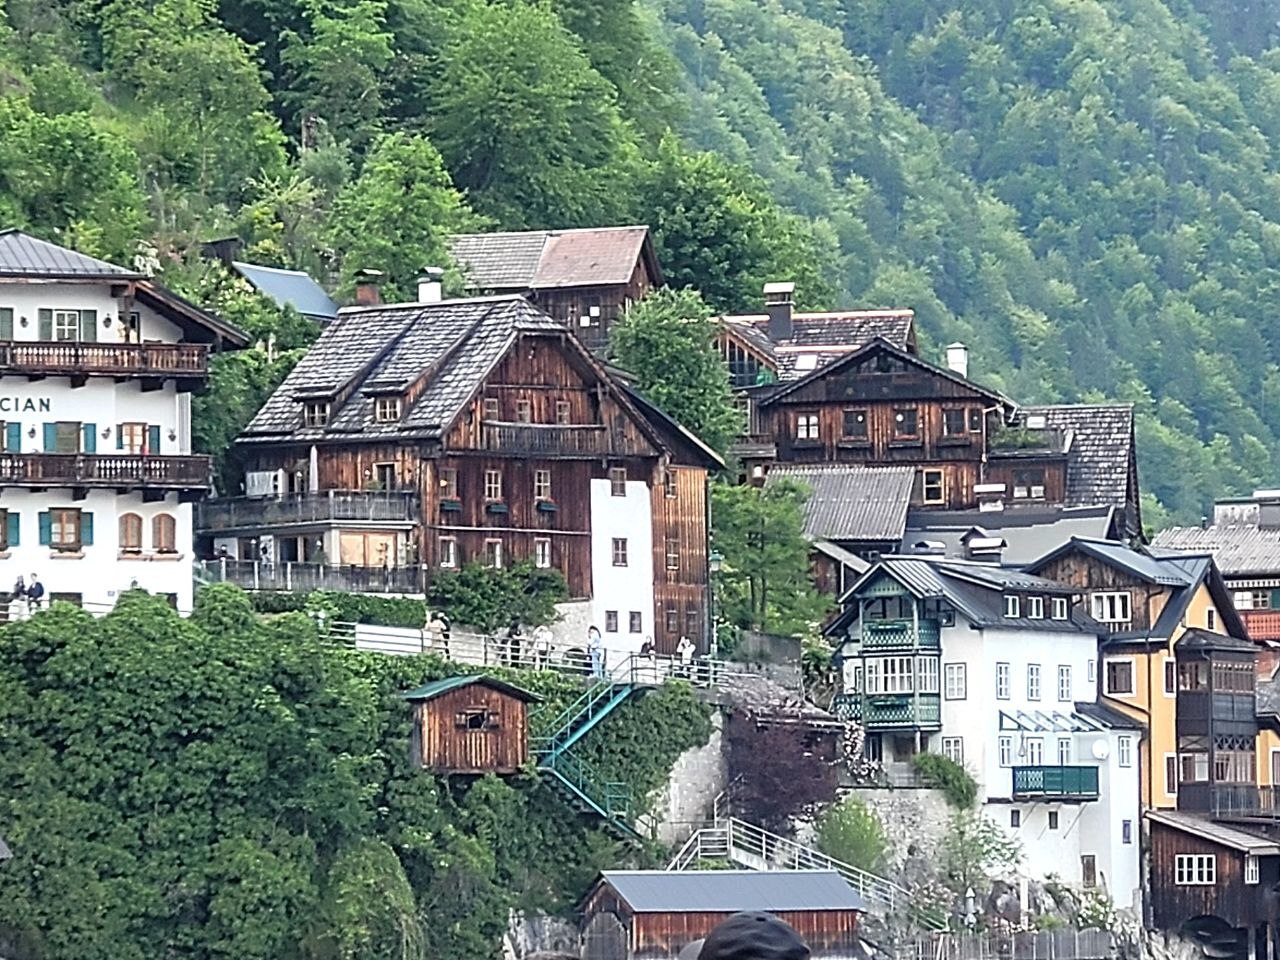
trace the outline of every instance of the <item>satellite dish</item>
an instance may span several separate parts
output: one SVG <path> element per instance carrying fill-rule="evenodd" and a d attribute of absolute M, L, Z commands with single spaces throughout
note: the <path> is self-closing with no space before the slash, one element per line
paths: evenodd
<path fill-rule="evenodd" d="M 1099 739 L 1094 741 L 1091 751 L 1094 758 L 1098 760 L 1106 760 L 1110 754 L 1110 744 L 1104 739 Z"/>

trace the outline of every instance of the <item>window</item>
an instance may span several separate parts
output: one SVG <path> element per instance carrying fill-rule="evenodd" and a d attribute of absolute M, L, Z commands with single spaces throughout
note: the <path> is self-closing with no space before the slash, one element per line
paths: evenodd
<path fill-rule="evenodd" d="M 641 633 L 643 629 L 642 614 L 638 611 L 631 611 L 629 615 L 629 633 Z"/>
<path fill-rule="evenodd" d="M 143 524 L 142 519 L 139 515 L 132 513 L 125 513 L 119 517 L 119 549 L 124 552 L 136 553 L 142 551 L 142 544 Z"/>
<path fill-rule="evenodd" d="M 82 514 L 82 510 L 69 508 L 55 508 L 41 514 L 42 525 L 47 524 L 47 535 L 42 530 L 41 542 L 56 549 L 69 550 L 79 549 L 83 544 L 91 543 L 89 520 L 90 514 Z"/>
<path fill-rule="evenodd" d="M 1044 619 L 1044 598 L 1040 596 L 1027 596 L 1027 617 L 1031 619 Z"/>
<path fill-rule="evenodd" d="M 551 557 L 551 543 L 550 539 L 544 538 L 536 538 L 534 541 L 534 559 L 536 568 L 545 569 L 550 568 L 552 564 Z"/>
<path fill-rule="evenodd" d="M 20 545 L 20 513 L 0 507 L 0 551 L 5 551 L 12 547 Z"/>
<path fill-rule="evenodd" d="M 914 688 L 913 658 L 909 656 L 868 659 L 865 665 L 866 692 L 870 694 L 889 693 L 912 693 Z"/>
<path fill-rule="evenodd" d="M 399 420 L 401 415 L 401 397 L 378 397 L 375 401 L 375 422 L 395 422 Z"/>
<path fill-rule="evenodd" d="M 1121 736 L 1118 738 L 1117 751 L 1117 758 L 1119 766 L 1124 767 L 1131 767 L 1133 764 L 1133 738 L 1129 736 Z"/>
<path fill-rule="evenodd" d="M 1096 681 L 1096 661 L 1090 658 L 1087 662 L 1087 678 L 1089 683 L 1092 684 Z"/>
<path fill-rule="evenodd" d="M 1134 691 L 1134 666 L 1132 660 L 1109 661 L 1105 665 L 1105 693 L 1113 695 L 1132 695 Z"/>
<path fill-rule="evenodd" d="M 1208 609 L 1206 612 L 1206 626 L 1208 630 L 1213 631 L 1216 627 L 1216 612 L 1212 609 Z"/>
<path fill-rule="evenodd" d="M 913 407 L 910 408 L 899 408 L 894 411 L 894 436 L 898 438 L 914 438 L 918 436 L 918 410 Z"/>
<path fill-rule="evenodd" d="M 1010 736 L 1000 736 L 998 739 L 998 746 L 999 766 L 1006 767 L 1012 766 L 1013 760 L 1013 738 Z"/>
<path fill-rule="evenodd" d="M 0 340 L 7 341 L 12 341 L 14 338 L 13 325 L 13 308 L 0 308 Z"/>
<path fill-rule="evenodd" d="M 44 424 L 44 453 L 75 453 L 82 452 L 81 447 L 83 432 L 81 423 L 64 421 Z M 92 438 L 94 428 L 90 427 L 88 431 L 89 437 Z M 87 449 L 83 452 L 92 452 Z"/>
<path fill-rule="evenodd" d="M 1015 808 L 1010 810 L 1010 827 L 1015 829 L 1021 827 L 1021 811 Z"/>
<path fill-rule="evenodd" d="M 552 477 L 550 469 L 536 469 L 534 472 L 534 499 L 540 501 L 550 501 L 552 498 Z"/>
<path fill-rule="evenodd" d="M 1238 591 L 1233 594 L 1233 603 L 1237 610 L 1254 610 L 1269 609 L 1271 605 L 1271 592 L 1267 590 L 1256 590 L 1252 591 Z"/>
<path fill-rule="evenodd" d="M 970 432 L 977 433 L 982 432 L 983 426 L 983 413 L 980 407 L 969 408 L 968 416 Z"/>
<path fill-rule="evenodd" d="M 176 537 L 176 520 L 171 514 L 161 513 L 155 516 L 152 521 L 152 549 L 159 553 L 173 553 L 177 552 Z"/>
<path fill-rule="evenodd" d="M 1128 845 L 1132 844 L 1133 820 L 1126 819 L 1122 821 L 1122 844 Z"/>
<path fill-rule="evenodd" d="M 59 341 L 74 341 L 80 339 L 81 327 L 81 310 L 54 310 L 52 315 L 53 331 L 53 339 Z"/>
<path fill-rule="evenodd" d="M 1166 754 L 1165 759 L 1165 793 L 1171 795 L 1176 795 L 1178 792 L 1178 767 L 1176 755 L 1170 754 Z"/>
<path fill-rule="evenodd" d="M 1048 829 L 1053 830 L 1057 830 L 1059 827 L 1059 813 L 1056 811 L 1050 811 L 1048 814 Z"/>
<path fill-rule="evenodd" d="M 1063 737 L 1058 739 L 1057 743 L 1058 765 L 1063 766 L 1070 765 L 1072 757 L 1072 744 L 1069 738 Z"/>
<path fill-rule="evenodd" d="M 532 404 L 530 400 L 526 399 L 517 399 L 516 404 L 516 421 L 522 423 L 532 423 Z"/>
<path fill-rule="evenodd" d="M 628 566 L 628 547 L 626 538 L 612 538 L 612 565 L 615 567 L 624 567 Z"/>
<path fill-rule="evenodd" d="M 1164 691 L 1166 695 L 1176 695 L 1177 685 L 1177 664 L 1175 658 L 1165 658 L 1163 665 L 1163 671 Z"/>
<path fill-rule="evenodd" d="M 1011 694 L 1010 689 L 1010 663 L 996 663 L 996 695 L 997 699 L 1005 700 L 1010 699 Z"/>
<path fill-rule="evenodd" d="M 916 662 L 917 692 L 924 694 L 939 694 L 939 659 L 935 656 L 918 656 Z"/>
<path fill-rule="evenodd" d="M 484 496 L 486 501 L 501 501 L 503 498 L 503 482 L 502 473 L 498 470 L 486 469 L 484 475 Z"/>
<path fill-rule="evenodd" d="M 663 478 L 664 482 L 664 495 L 666 499 L 676 499 L 678 494 L 677 476 L 675 472 L 672 468 L 668 467 L 664 470 Z"/>
<path fill-rule="evenodd" d="M 967 698 L 966 663 L 947 663 L 944 669 L 945 681 L 944 698 L 950 700 L 961 700 Z"/>
<path fill-rule="evenodd" d="M 804 440 L 815 441 L 820 439 L 819 426 L 819 419 L 817 414 L 797 414 L 796 419 L 796 427 L 795 436 L 797 440 Z"/>
<path fill-rule="evenodd" d="M 1091 594 L 1091 611 L 1094 618 L 1103 623 L 1128 623 L 1131 619 L 1131 600 L 1129 592 L 1104 592 Z"/>
<path fill-rule="evenodd" d="M 456 568 L 458 564 L 457 541 L 455 537 L 447 536 L 441 536 L 438 541 L 439 567 L 449 569 Z"/>
<path fill-rule="evenodd" d="M 1007 618 L 1018 618 L 1020 615 L 1020 601 L 1018 596 L 1014 595 L 1004 595 L 1004 616 Z"/>
<path fill-rule="evenodd" d="M 304 426 L 309 427 L 322 427 L 328 424 L 330 413 L 330 404 L 326 402 L 306 402 L 304 406 Z"/>
<path fill-rule="evenodd" d="M 1097 876 L 1096 855 L 1092 854 L 1082 854 L 1080 859 L 1081 861 L 1081 872 L 1082 886 L 1086 888 L 1096 888 Z"/>
<path fill-rule="evenodd" d="M 486 539 L 484 544 L 485 554 L 485 562 L 488 567 L 496 569 L 500 569 L 503 565 L 503 545 L 501 540 L 495 539 Z"/>
<path fill-rule="evenodd" d="M 394 490 L 398 486 L 396 470 L 396 464 L 392 462 L 374 464 L 374 477 L 378 490 Z"/>
<path fill-rule="evenodd" d="M 843 412 L 842 425 L 842 436 L 848 439 L 863 440 L 868 438 L 867 410 L 863 409 L 851 409 L 845 408 Z"/>
<path fill-rule="evenodd" d="M 562 425 L 566 425 L 571 423 L 571 403 L 567 400 L 559 399 L 555 401 L 555 423 Z"/>
<path fill-rule="evenodd" d="M 960 436 L 966 434 L 966 411 L 962 409 L 948 409 L 943 411 L 943 430 L 944 436 Z"/>
<path fill-rule="evenodd" d="M 1259 863 L 1257 857 L 1253 855 L 1246 855 L 1244 865 L 1244 882 L 1248 885 L 1254 885 L 1259 883 Z"/>
<path fill-rule="evenodd" d="M 678 535 L 667 535 L 665 539 L 665 547 L 666 569 L 672 571 L 680 569 L 680 556 Z"/>
<path fill-rule="evenodd" d="M 700 635 L 700 617 L 698 605 L 696 603 L 688 602 L 685 608 L 685 632 L 691 639 Z"/>
<path fill-rule="evenodd" d="M 458 483 L 458 469 L 449 467 L 439 469 L 439 483 L 441 499 L 457 499 L 460 495 Z"/>
<path fill-rule="evenodd" d="M 618 612 L 614 610 L 607 610 L 605 616 L 605 631 L 609 633 L 614 633 L 618 632 Z"/>
<path fill-rule="evenodd" d="M 1046 495 L 1044 469 L 1022 469 L 1013 471 L 1013 478 L 1012 495 L 1014 499 L 1044 499 Z"/>
<path fill-rule="evenodd" d="M 483 399 L 482 412 L 482 418 L 486 420 L 499 420 L 501 411 L 499 399 L 495 397 L 486 397 Z"/>
<path fill-rule="evenodd" d="M 626 497 L 627 471 L 625 467 L 614 467 L 609 469 L 608 474 L 611 495 L 617 497 Z"/>
<path fill-rule="evenodd" d="M 945 491 L 944 474 L 942 470 L 928 469 L 922 471 L 922 502 L 926 504 L 940 504 L 945 502 Z"/>
<path fill-rule="evenodd" d="M 1024 747 L 1027 763 L 1033 766 L 1039 766 L 1043 764 L 1043 742 L 1042 738 L 1028 738 L 1025 742 Z"/>
<path fill-rule="evenodd" d="M 675 604 L 668 604 L 665 609 L 664 614 L 665 625 L 668 634 L 675 634 L 679 629 L 679 611 Z"/>
<path fill-rule="evenodd" d="M 942 740 L 942 747 L 943 755 L 957 764 L 963 764 L 963 739 L 958 737 L 944 737 Z"/>
<path fill-rule="evenodd" d="M 1059 665 L 1057 673 L 1058 688 L 1057 697 L 1059 702 L 1071 702 L 1073 698 L 1072 693 L 1072 667 L 1069 665 Z"/>
<path fill-rule="evenodd" d="M 1178 854 L 1175 858 L 1175 885 L 1213 885 L 1216 881 L 1216 855 L 1208 854 Z"/>
<path fill-rule="evenodd" d="M 1064 597 L 1053 597 L 1051 600 L 1051 618 L 1055 620 L 1064 620 L 1068 619 L 1068 600 Z"/>
<path fill-rule="evenodd" d="M 146 452 L 148 433 L 148 424 L 139 422 L 125 422 L 117 425 L 117 449 L 130 454 L 141 454 Z"/>
<path fill-rule="evenodd" d="M 1027 670 L 1027 700 L 1036 701 L 1040 700 L 1041 694 L 1041 669 L 1039 664 L 1029 664 Z"/>

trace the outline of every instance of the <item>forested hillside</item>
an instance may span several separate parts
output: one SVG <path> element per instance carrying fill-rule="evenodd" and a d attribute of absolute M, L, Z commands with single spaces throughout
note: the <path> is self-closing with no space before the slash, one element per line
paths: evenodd
<path fill-rule="evenodd" d="M 342 289 L 360 267 L 387 270 L 391 295 L 407 293 L 419 267 L 445 258 L 444 236 L 458 228 L 560 226 L 636 220 L 653 224 L 669 279 L 699 288 L 714 308 L 751 306 L 764 279 L 795 278 L 803 304 L 914 307 L 928 348 L 959 338 L 974 348 L 974 374 L 1026 401 L 1114 398 L 1137 402 L 1145 488 L 1178 518 L 1196 518 L 1211 497 L 1280 480 L 1280 166 L 1273 143 L 1280 128 L 1279 0 L 511 0 L 6 0 L 0 121 L 0 218 L 120 260 L 140 258 L 181 290 L 222 308 L 285 350 L 306 345 L 306 328 L 227 291 L 224 277 L 198 258 L 199 241 L 234 232 L 250 243 L 246 258 L 307 269 Z M 207 449 L 219 449 L 291 358 L 259 353 L 224 361 L 198 432 Z"/>

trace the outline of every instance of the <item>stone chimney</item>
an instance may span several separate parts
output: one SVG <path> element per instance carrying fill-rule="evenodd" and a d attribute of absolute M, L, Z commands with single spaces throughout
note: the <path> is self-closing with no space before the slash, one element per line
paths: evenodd
<path fill-rule="evenodd" d="M 443 288 L 442 284 L 444 272 L 441 267 L 429 267 L 424 268 L 418 280 L 417 287 L 417 298 L 419 303 L 439 303 L 443 297 Z"/>
<path fill-rule="evenodd" d="M 948 368 L 963 378 L 968 379 L 969 359 L 969 352 L 967 346 L 960 342 L 956 342 L 949 345 L 946 349 L 946 360 Z"/>
<path fill-rule="evenodd" d="M 383 302 L 380 292 L 380 284 L 384 275 L 381 271 L 366 268 L 356 272 L 355 301 L 357 306 L 374 306 L 379 305 Z"/>
<path fill-rule="evenodd" d="M 770 339 L 774 342 L 793 339 L 793 318 L 794 282 L 771 282 L 765 284 L 763 289 L 765 309 L 768 316 L 767 334 Z"/>

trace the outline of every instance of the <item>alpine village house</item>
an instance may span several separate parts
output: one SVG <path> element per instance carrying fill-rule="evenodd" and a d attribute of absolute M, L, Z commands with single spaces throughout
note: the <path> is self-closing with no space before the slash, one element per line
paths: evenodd
<path fill-rule="evenodd" d="M 111 607 L 119 593 L 134 586 L 168 596 L 181 611 L 191 609 L 192 504 L 210 490 L 210 458 L 191 454 L 191 394 L 206 383 L 210 350 L 244 347 L 245 335 L 138 273 L 11 229 L 0 232 L 0 534 L 0 553 L 9 586 L 19 576 L 40 578 L 46 598 L 69 600 L 98 611 Z"/>
<path fill-rule="evenodd" d="M 430 575 L 474 562 L 500 567 L 524 561 L 563 573 L 571 598 L 554 629 L 582 642 L 590 623 L 600 628 L 606 649 L 638 650 L 647 635 L 669 654 L 685 634 L 705 649 L 708 624 L 707 473 L 721 463 L 712 451 L 609 373 L 568 329 L 516 294 L 443 301 L 438 281 L 423 279 L 418 302 L 344 308 L 254 418 L 238 441 L 247 496 L 211 502 L 203 515 L 203 533 L 246 586 L 301 589 L 317 587 L 421 594 Z"/>

